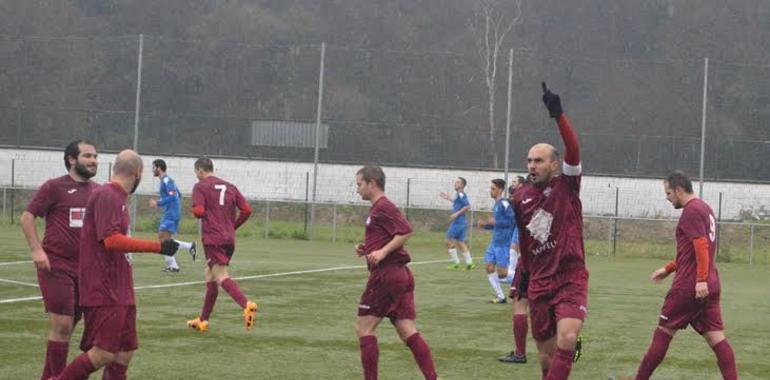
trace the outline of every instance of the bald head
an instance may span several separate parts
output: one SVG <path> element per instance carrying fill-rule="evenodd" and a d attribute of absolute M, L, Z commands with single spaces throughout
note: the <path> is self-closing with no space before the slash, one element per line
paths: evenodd
<path fill-rule="evenodd" d="M 558 174 L 560 158 L 558 150 L 552 145 L 545 143 L 540 143 L 530 147 L 527 158 L 527 165 L 530 180 L 537 186 L 545 186 L 554 176 Z"/>
<path fill-rule="evenodd" d="M 113 169 L 115 175 L 134 176 L 138 173 L 140 173 L 143 167 L 143 163 L 141 157 L 135 151 L 128 149 L 122 151 L 117 155 Z"/>
<path fill-rule="evenodd" d="M 550 144 L 546 143 L 539 143 L 532 146 L 529 151 L 530 155 L 535 155 L 543 157 L 549 157 L 553 160 L 558 160 L 560 155 L 558 151 L 555 147 Z"/>

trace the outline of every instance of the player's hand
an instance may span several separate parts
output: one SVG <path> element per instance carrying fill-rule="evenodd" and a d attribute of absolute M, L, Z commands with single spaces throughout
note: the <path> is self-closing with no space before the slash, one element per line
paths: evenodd
<path fill-rule="evenodd" d="M 542 85 L 543 93 L 542 100 L 548 110 L 550 117 L 555 118 L 559 118 L 563 112 L 559 95 L 552 93 L 544 81 L 540 84 Z"/>
<path fill-rule="evenodd" d="M 50 271 L 51 267 L 50 266 L 50 262 L 46 253 L 42 248 L 42 247 L 31 251 L 31 257 L 36 268 L 42 270 Z"/>
<path fill-rule="evenodd" d="M 441 192 L 440 195 L 440 197 L 447 200 L 451 200 L 449 196 L 446 192 Z"/>
<path fill-rule="evenodd" d="M 651 277 L 651 281 L 655 283 L 661 283 L 663 279 L 665 279 L 669 274 L 664 267 L 656 269 L 652 274 Z"/>
<path fill-rule="evenodd" d="M 386 252 L 383 250 L 376 250 L 367 255 L 366 258 L 369 263 L 375 266 L 386 257 Z"/>
<path fill-rule="evenodd" d="M 454 213 L 450 215 L 449 220 L 451 221 L 453 221 L 459 216 Z"/>
<path fill-rule="evenodd" d="M 696 299 L 701 299 L 706 297 L 710 294 L 709 293 L 707 282 L 697 282 L 695 288 L 696 295 Z"/>
<path fill-rule="evenodd" d="M 365 255 L 366 253 L 364 249 L 364 247 L 365 247 L 363 243 L 358 243 L 354 248 L 356 253 L 358 257 Z"/>
<path fill-rule="evenodd" d="M 179 243 L 172 239 L 166 239 L 161 242 L 160 254 L 167 256 L 174 256 L 176 253 L 179 247 Z"/>
<path fill-rule="evenodd" d="M 158 204 L 158 203 L 157 199 L 153 198 L 152 197 L 149 201 L 149 204 L 151 208 L 157 208 Z"/>

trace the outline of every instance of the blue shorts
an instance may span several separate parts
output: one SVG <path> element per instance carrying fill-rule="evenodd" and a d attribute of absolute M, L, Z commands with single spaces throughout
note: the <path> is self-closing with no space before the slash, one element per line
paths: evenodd
<path fill-rule="evenodd" d="M 159 233 L 160 232 L 166 231 L 171 233 L 172 235 L 177 233 L 179 222 L 179 220 L 170 219 L 166 219 L 164 218 L 165 219 L 161 219 L 158 229 Z"/>
<path fill-rule="evenodd" d="M 447 231 L 446 240 L 454 240 L 463 242 L 467 240 L 466 237 L 466 231 L 467 229 L 465 224 L 458 224 L 452 223 Z"/>
<path fill-rule="evenodd" d="M 510 265 L 510 255 L 509 251 L 510 247 L 506 245 L 496 246 L 490 243 L 487 249 L 485 254 L 484 259 L 486 263 L 494 263 L 497 267 L 506 268 Z"/>

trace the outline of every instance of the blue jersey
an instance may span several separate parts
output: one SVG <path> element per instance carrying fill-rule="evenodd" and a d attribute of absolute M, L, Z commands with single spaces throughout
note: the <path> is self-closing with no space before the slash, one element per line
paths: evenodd
<path fill-rule="evenodd" d="M 511 240 L 510 245 L 517 244 L 518 246 L 519 242 L 519 230 L 516 224 L 514 224 L 514 226 Z M 515 217 L 515 211 L 514 213 L 514 219 Z"/>
<path fill-rule="evenodd" d="M 456 193 L 453 203 L 452 213 L 455 213 L 466 207 L 470 206 L 468 195 L 461 191 Z M 466 225 L 466 221 L 465 212 L 454 219 L 453 224 L 462 225 Z"/>
<path fill-rule="evenodd" d="M 515 213 L 512 206 L 508 200 L 503 198 L 496 202 L 493 208 L 493 212 L 495 221 L 492 242 L 496 246 L 510 246 L 515 226 Z"/>
<path fill-rule="evenodd" d="M 170 176 L 166 175 L 161 177 L 160 190 L 160 197 L 157 205 L 162 208 L 164 212 L 162 219 L 177 220 L 181 219 L 181 202 L 179 190 L 173 179 Z"/>

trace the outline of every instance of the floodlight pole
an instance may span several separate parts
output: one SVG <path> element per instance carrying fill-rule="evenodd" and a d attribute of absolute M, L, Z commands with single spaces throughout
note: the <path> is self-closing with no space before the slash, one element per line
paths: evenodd
<path fill-rule="evenodd" d="M 137 60 L 137 77 L 135 101 L 134 128 L 133 143 L 133 150 L 138 153 L 138 135 L 139 127 L 140 109 L 141 93 L 142 73 L 143 51 L 143 34 L 139 34 L 139 42 Z M 137 203 L 136 196 L 132 195 L 130 205 L 130 230 L 132 234 L 135 230 L 136 224 L 135 222 L 136 218 Z"/>
<path fill-rule="evenodd" d="M 312 196 L 310 222 L 310 227 L 309 238 L 314 239 L 315 206 L 317 191 L 317 181 L 320 139 L 320 133 L 322 114 L 324 80 L 325 50 L 325 42 L 322 42 L 321 47 L 321 52 L 319 74 L 318 99 L 316 120 L 315 135 L 314 158 Z"/>
<path fill-rule="evenodd" d="M 513 56 L 513 47 L 509 51 L 508 80 L 508 88 L 506 128 L 505 146 L 504 161 L 504 179 L 507 185 L 508 181 L 509 163 L 510 141 L 511 114 L 512 104 L 512 78 Z"/>
<path fill-rule="evenodd" d="M 704 57 L 703 92 L 701 137 L 700 158 L 700 166 L 699 173 L 700 177 L 699 192 L 699 197 L 703 198 L 704 172 L 705 144 L 706 131 L 707 111 L 708 80 L 708 57 Z"/>

